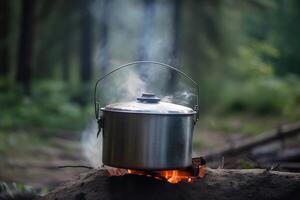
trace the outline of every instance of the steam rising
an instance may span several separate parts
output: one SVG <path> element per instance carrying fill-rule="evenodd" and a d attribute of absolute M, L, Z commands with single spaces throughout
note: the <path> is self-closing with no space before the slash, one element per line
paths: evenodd
<path fill-rule="evenodd" d="M 94 57 L 95 66 L 98 66 L 106 55 L 101 52 L 110 52 L 110 57 L 115 59 L 109 61 L 112 66 L 117 66 L 137 59 L 139 54 L 147 55 L 147 59 L 166 63 L 170 63 L 178 58 L 173 58 L 171 54 L 172 51 L 173 29 L 171 21 L 172 9 L 170 2 L 166 1 L 156 1 L 155 6 L 155 14 L 154 18 L 155 22 L 155 27 L 148 27 L 151 31 L 150 37 L 145 37 L 141 40 L 141 28 L 148 28 L 143 19 L 144 13 L 143 1 L 129 1 L 115 0 L 110 3 L 110 17 L 106 20 L 109 26 L 109 36 L 106 45 L 97 45 Z M 153 64 L 143 64 L 143 66 L 136 65 L 136 67 L 123 69 L 117 72 L 107 79 L 101 84 L 102 88 L 97 99 L 101 100 L 101 106 L 116 102 L 130 101 L 134 100 L 144 92 L 153 92 L 164 101 L 171 102 L 187 106 L 195 105 L 195 90 L 189 88 L 192 86 L 182 81 L 176 81 L 176 87 L 178 90 L 168 94 L 168 89 L 170 77 L 170 70 L 162 67 L 153 66 Z M 94 121 L 82 132 L 82 144 L 83 154 L 92 166 L 96 168 L 102 166 L 102 133 L 96 139 L 97 125 Z M 103 20 L 99 11 L 103 9 L 103 0 L 95 0 L 90 10 L 96 22 Z M 139 45 L 147 48 L 139 49 Z M 106 49 L 108 45 L 110 49 Z M 108 71 L 115 69 L 111 68 Z"/>
<path fill-rule="evenodd" d="M 85 157 L 89 162 L 90 165 L 95 168 L 98 168 L 102 166 L 102 133 L 100 133 L 98 138 L 96 137 L 97 129 L 97 124 L 94 122 L 93 122 L 83 131 L 81 141 L 83 153 Z"/>
<path fill-rule="evenodd" d="M 165 102 L 175 103 L 178 104 L 188 106 L 190 106 L 190 102 L 193 102 L 194 99 L 196 99 L 196 94 L 195 94 L 192 92 L 187 90 L 185 91 L 178 91 L 173 94 L 175 95 L 170 95 L 164 96 L 161 100 Z"/>
<path fill-rule="evenodd" d="M 138 96 L 143 92 L 145 92 L 146 84 L 145 82 L 141 80 L 137 74 L 131 71 L 132 72 L 129 72 L 127 80 L 126 79 L 123 86 L 126 87 L 122 90 L 124 90 L 124 99 L 131 99 Z"/>

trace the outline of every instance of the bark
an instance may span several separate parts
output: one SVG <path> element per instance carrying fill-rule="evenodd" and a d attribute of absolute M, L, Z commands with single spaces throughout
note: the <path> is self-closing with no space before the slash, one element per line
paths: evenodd
<path fill-rule="evenodd" d="M 110 17 L 109 15 L 110 9 L 110 4 L 113 2 L 110 0 L 104 0 L 101 14 L 100 34 L 101 35 L 100 42 L 100 49 L 101 53 L 100 66 L 102 70 L 101 71 L 102 75 L 106 74 L 108 71 L 109 62 L 110 58 L 109 53 L 108 42 L 109 38 L 108 21 Z"/>
<path fill-rule="evenodd" d="M 32 64 L 33 56 L 34 28 L 34 19 L 35 7 L 36 5 L 35 0 L 23 0 L 22 3 L 21 26 L 19 42 L 18 62 L 17 69 L 17 81 L 22 84 L 21 85 L 25 94 L 30 94 L 31 86 Z"/>
<path fill-rule="evenodd" d="M 1 0 L 0 3 L 0 22 L 1 26 L 0 31 L 0 76 L 4 76 L 4 77 L 8 74 L 9 68 L 9 45 L 8 41 L 9 35 L 10 13 L 10 2 L 6 0 Z"/>
<path fill-rule="evenodd" d="M 217 158 L 229 156 L 235 156 L 246 152 L 252 149 L 266 144 L 277 140 L 282 140 L 286 138 L 294 137 L 300 133 L 300 123 L 294 123 L 296 124 L 291 124 L 282 126 L 277 129 L 269 131 L 270 132 L 263 133 L 253 138 L 243 141 L 235 143 L 229 144 L 226 148 L 217 150 L 212 152 L 208 152 L 205 157 L 206 160 L 209 161 L 213 160 Z"/>
<path fill-rule="evenodd" d="M 151 39 L 153 35 L 155 27 L 155 23 L 154 19 L 155 15 L 155 0 L 143 0 L 143 10 L 144 8 L 143 18 L 141 22 L 141 26 L 140 31 L 141 29 L 141 35 L 139 43 L 138 52 L 138 60 L 147 60 L 151 59 L 149 53 L 150 55 L 149 48 L 150 46 L 152 41 Z M 148 81 L 147 75 L 148 77 L 147 71 L 147 67 L 151 66 L 148 64 L 142 64 L 142 65 L 139 70 L 139 73 L 142 80 L 148 85 Z"/>
<path fill-rule="evenodd" d="M 92 18 L 90 11 L 89 12 L 90 1 L 82 1 L 84 8 L 84 9 L 81 14 L 81 38 L 80 55 L 81 67 L 80 69 L 81 79 L 83 83 L 87 83 L 87 82 L 91 81 L 92 75 L 92 38 L 93 40 L 92 33 L 93 33 L 92 29 L 93 25 Z"/>
<path fill-rule="evenodd" d="M 174 5 L 173 14 L 173 38 L 172 45 L 171 56 L 172 62 L 171 60 L 171 65 L 175 67 L 179 67 L 179 59 L 178 55 L 180 46 L 179 43 L 180 39 L 179 38 L 180 34 L 181 14 L 181 7 L 182 1 L 180 0 L 175 0 L 173 4 Z M 172 71 L 171 73 L 170 82 L 170 92 L 173 93 L 175 92 L 176 85 L 178 77 L 178 75 L 176 72 Z"/>
<path fill-rule="evenodd" d="M 296 173 L 279 172 L 273 171 L 268 171 L 260 169 L 242 170 L 234 170 L 208 169 L 205 177 L 194 181 L 193 183 L 187 183 L 171 184 L 167 182 L 144 176 L 134 175 L 115 176 L 109 177 L 106 171 L 102 170 L 91 170 L 77 178 L 62 185 L 39 200 L 57 199 L 55 200 L 82 199 L 88 200 L 91 199 L 112 199 L 116 200 L 121 199 L 164 199 L 187 199 L 192 200 L 207 199 L 242 200 L 247 199 L 251 200 L 256 199 L 296 199 L 300 197 L 300 174 Z"/>
<path fill-rule="evenodd" d="M 154 23 L 155 7 L 155 0 L 143 0 L 144 14 L 142 22 L 141 33 L 141 37 L 138 52 L 138 56 L 139 60 L 148 60 L 149 58 L 149 52 L 146 50 L 148 50 L 151 43 L 151 39 L 154 27 L 155 21 Z"/>
<path fill-rule="evenodd" d="M 201 25 L 203 9 L 205 1 L 185 1 L 183 5 L 186 8 L 183 10 L 188 10 L 187 14 L 186 12 L 186 17 L 183 18 L 183 20 L 182 24 L 183 24 L 182 30 L 183 38 L 182 47 L 182 52 L 188 52 L 186 56 L 185 61 L 186 65 L 191 69 L 193 69 L 193 73 L 199 75 L 197 76 L 201 76 L 200 72 L 203 67 L 200 62 L 198 61 L 202 59 L 202 53 L 200 47 L 201 46 L 198 37 L 203 35 L 203 30 L 201 30 L 202 25 Z"/>
<path fill-rule="evenodd" d="M 70 78 L 70 62 L 71 46 L 70 47 L 71 34 L 68 34 L 68 37 L 64 38 L 63 44 L 62 63 L 62 77 L 65 82 L 68 82 Z"/>
<path fill-rule="evenodd" d="M 62 78 L 64 82 L 68 83 L 70 80 L 70 73 L 71 61 L 72 49 L 74 40 L 73 36 L 74 36 L 75 29 L 73 24 L 72 22 L 74 15 L 74 9 L 77 13 L 76 7 L 76 3 L 71 6 L 70 7 L 70 3 L 73 1 L 68 0 L 63 2 L 61 8 L 60 13 L 64 13 L 59 16 L 64 17 L 64 21 L 62 22 L 63 30 L 62 52 L 61 56 L 62 64 Z"/>

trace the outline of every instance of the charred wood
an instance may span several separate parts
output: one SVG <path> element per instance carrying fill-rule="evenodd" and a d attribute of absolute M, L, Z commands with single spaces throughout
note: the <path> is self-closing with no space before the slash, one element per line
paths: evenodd
<path fill-rule="evenodd" d="M 113 176 L 109 176 L 105 170 L 91 170 L 87 173 L 83 174 L 79 177 L 62 185 L 39 200 L 61 199 L 68 200 L 78 199 L 79 196 L 86 200 L 93 199 L 145 199 L 190 199 L 228 199 L 233 200 L 237 199 L 241 200 L 246 199 L 288 199 L 300 197 L 300 174 L 294 173 L 270 171 L 261 169 L 243 170 L 234 170 L 208 169 L 205 178 L 198 179 L 191 183 L 187 183 L 171 184 L 165 181 L 152 178 L 145 176 L 135 175 Z"/>

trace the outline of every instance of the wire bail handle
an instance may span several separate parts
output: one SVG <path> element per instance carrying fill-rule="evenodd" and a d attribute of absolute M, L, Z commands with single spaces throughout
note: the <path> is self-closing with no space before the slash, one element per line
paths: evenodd
<path fill-rule="evenodd" d="M 98 136 L 100 132 L 103 125 L 103 120 L 100 114 L 100 103 L 101 102 L 97 101 L 97 89 L 100 82 L 115 72 L 126 67 L 133 66 L 133 65 L 146 63 L 155 64 L 158 66 L 162 66 L 170 69 L 176 72 L 181 75 L 192 83 L 195 88 L 196 88 L 197 92 L 197 103 L 194 107 L 193 110 L 196 111 L 195 123 L 198 121 L 199 117 L 199 85 L 190 77 L 186 74 L 180 70 L 167 64 L 161 63 L 162 62 L 150 61 L 134 61 L 120 66 L 108 73 L 104 75 L 99 79 L 97 81 L 95 85 L 94 92 L 94 100 L 95 112 L 95 116 L 97 120 L 98 124 L 98 131 L 97 136 Z"/>

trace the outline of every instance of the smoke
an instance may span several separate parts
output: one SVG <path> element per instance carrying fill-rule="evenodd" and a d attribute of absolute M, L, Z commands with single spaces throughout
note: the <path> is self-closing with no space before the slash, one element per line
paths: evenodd
<path fill-rule="evenodd" d="M 173 6 L 172 2 L 164 1 L 156 1 L 145 7 L 144 1 L 133 0 L 131 1 L 116 0 L 112 1 L 106 0 L 94 0 L 89 9 L 96 25 L 100 32 L 97 36 L 98 40 L 95 47 L 94 62 L 97 67 L 102 63 L 102 60 L 106 60 L 107 55 L 109 58 L 109 64 L 119 63 L 121 64 L 140 59 L 149 60 L 153 60 L 168 63 L 177 58 L 172 58 L 172 45 L 174 37 L 173 23 L 172 22 Z M 103 40 L 101 29 L 102 24 L 107 24 L 107 33 L 108 37 Z M 147 18 L 147 13 L 154 15 Z M 145 55 L 145 57 L 140 57 L 140 55 Z M 108 69 L 109 72 L 112 69 Z"/>
<path fill-rule="evenodd" d="M 108 93 L 108 96 L 110 96 L 110 100 L 116 102 L 122 102 L 132 100 L 141 95 L 141 93 L 147 91 L 146 89 L 147 85 L 145 81 L 142 80 L 138 74 L 133 71 L 126 73 L 125 80 L 121 78 L 117 78 L 116 84 L 119 87 L 112 87 L 115 89 L 109 89 L 104 91 L 104 93 Z M 98 130 L 97 124 L 93 121 L 83 132 L 81 141 L 83 153 L 85 157 L 94 168 L 102 167 L 102 131 L 97 139 L 96 134 Z M 179 89 L 179 90 L 170 95 L 162 96 L 158 95 L 161 99 L 161 101 L 174 103 L 191 107 L 191 102 L 197 98 L 194 92 L 191 88 L 186 88 L 183 90 Z"/>
<path fill-rule="evenodd" d="M 165 102 L 174 103 L 187 106 L 191 106 L 191 102 L 195 101 L 197 97 L 197 95 L 192 91 L 190 91 L 187 89 L 183 91 L 178 91 L 173 94 L 174 95 L 169 95 L 162 97 L 162 99 L 161 100 Z"/>
<path fill-rule="evenodd" d="M 102 132 L 100 133 L 98 139 L 96 135 L 98 130 L 96 122 L 92 122 L 92 123 L 88 125 L 84 131 L 83 130 L 82 135 L 81 142 L 83 154 L 88 161 L 91 166 L 95 168 L 98 168 L 102 166 Z"/>
<path fill-rule="evenodd" d="M 153 15 L 152 25 L 142 24 L 149 20 L 144 20 L 145 8 L 143 2 L 135 0 L 131 1 L 116 0 L 112 1 L 95 0 L 90 9 L 96 25 L 100 25 L 104 20 L 108 27 L 107 40 L 104 45 L 99 36 L 99 44 L 95 47 L 94 61 L 96 66 L 100 68 L 107 64 L 114 67 L 108 68 L 106 72 L 112 71 L 117 66 L 139 59 L 139 55 L 146 55 L 144 59 L 157 61 L 165 63 L 171 63 L 179 58 L 172 57 L 172 45 L 174 36 L 173 32 L 172 21 L 173 5 L 168 1 L 155 1 L 154 7 L 146 9 L 154 9 Z M 118 71 L 101 83 L 102 87 L 98 94 L 102 106 L 116 102 L 133 101 L 144 92 L 153 92 L 164 101 L 188 106 L 196 99 L 195 90 L 190 88 L 190 84 L 185 82 L 176 81 L 177 90 L 169 94 L 168 87 L 171 74 L 169 69 L 152 64 L 143 64 L 128 68 Z M 102 164 L 102 133 L 96 139 L 97 125 L 94 121 L 82 132 L 82 144 L 83 154 L 93 167 L 100 167 Z M 110 2 L 108 16 L 104 19 L 103 10 L 107 9 L 105 3 Z M 106 58 L 109 62 L 103 62 Z M 144 37 L 143 34 L 149 34 Z"/>
<path fill-rule="evenodd" d="M 143 92 L 145 92 L 146 84 L 145 82 L 141 80 L 137 74 L 138 73 L 130 72 L 128 73 L 128 77 L 124 83 L 125 88 L 123 89 L 124 91 L 124 98 L 127 99 L 131 99 L 138 96 Z"/>

